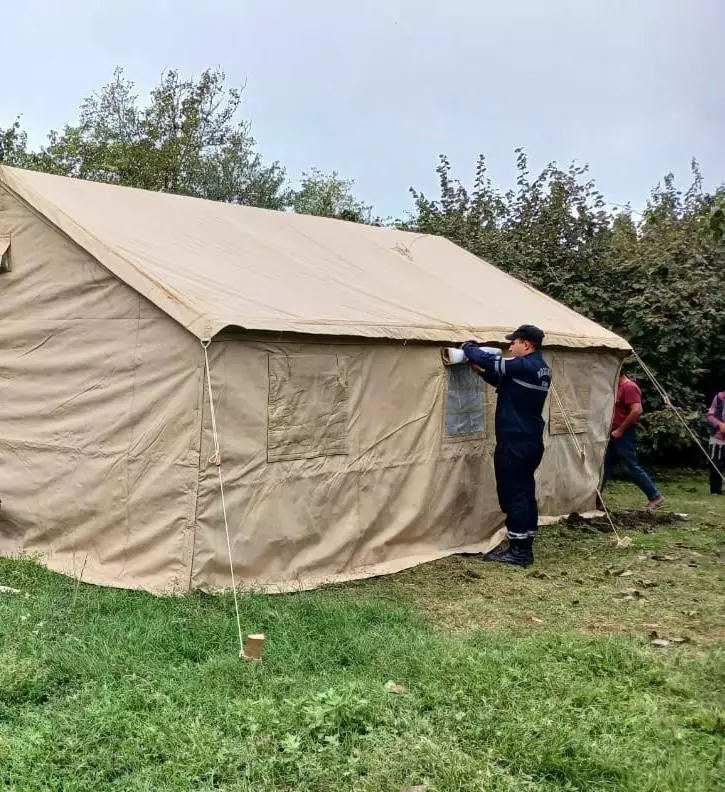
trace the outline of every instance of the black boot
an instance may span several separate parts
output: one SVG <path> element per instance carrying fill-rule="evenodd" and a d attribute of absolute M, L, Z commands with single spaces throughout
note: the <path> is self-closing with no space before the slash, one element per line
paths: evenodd
<path fill-rule="evenodd" d="M 506 550 L 494 550 L 484 555 L 484 561 L 491 561 L 525 567 L 530 566 L 534 560 L 532 546 L 533 548 L 533 538 L 529 538 L 522 540 L 509 539 L 509 548 Z"/>

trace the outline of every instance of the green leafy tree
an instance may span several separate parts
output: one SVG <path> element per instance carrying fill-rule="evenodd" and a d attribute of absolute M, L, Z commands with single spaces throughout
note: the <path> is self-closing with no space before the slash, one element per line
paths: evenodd
<path fill-rule="evenodd" d="M 49 144 L 44 151 L 45 169 L 74 177 L 270 208 L 283 208 L 289 204 L 289 194 L 285 187 L 286 173 L 279 163 L 265 164 L 257 151 L 247 122 L 239 118 L 242 90 L 226 87 L 224 73 L 217 70 L 205 70 L 198 80 L 182 78 L 176 70 L 166 72 L 151 93 L 149 103 L 141 107 L 131 81 L 126 79 L 122 69 L 116 69 L 113 80 L 98 93 L 86 98 L 81 105 L 78 123 L 50 133 Z"/>
<path fill-rule="evenodd" d="M 721 242 L 725 239 L 725 190 L 720 189 L 713 198 L 709 214 L 707 217 L 707 229 L 713 240 Z"/>
<path fill-rule="evenodd" d="M 0 163 L 14 167 L 29 168 L 37 168 L 41 166 L 41 156 L 28 149 L 28 139 L 27 132 L 21 127 L 20 120 L 16 119 L 7 129 L 0 128 Z"/>
<path fill-rule="evenodd" d="M 629 247 L 613 249 L 608 266 L 613 282 L 612 301 L 616 306 L 616 316 L 611 319 L 612 327 L 627 337 L 678 405 L 685 409 L 695 430 L 702 431 L 703 384 L 713 363 L 711 335 L 722 309 L 716 297 L 713 251 L 704 246 L 698 230 L 707 202 L 698 168 L 693 162 L 693 183 L 685 193 L 678 190 L 670 173 L 653 191 Z M 665 452 L 689 445 L 689 436 L 653 391 L 645 388 L 647 412 L 645 425 L 651 450 Z"/>
<path fill-rule="evenodd" d="M 292 207 L 296 213 L 336 218 L 361 223 L 372 223 L 372 207 L 364 204 L 356 199 L 352 190 L 355 181 L 342 179 L 335 171 L 328 175 L 318 169 L 314 168 L 307 172 L 303 172 L 300 188 L 292 194 Z"/>
<path fill-rule="evenodd" d="M 0 129 L 0 163 L 13 166 L 18 165 L 22 167 L 27 155 L 27 134 L 21 129 L 19 120 L 17 120 L 6 129 Z"/>

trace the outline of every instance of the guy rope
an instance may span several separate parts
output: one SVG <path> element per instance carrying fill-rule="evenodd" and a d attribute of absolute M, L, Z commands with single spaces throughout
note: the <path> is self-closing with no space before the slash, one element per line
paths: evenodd
<path fill-rule="evenodd" d="M 551 392 L 557 404 L 559 410 L 564 419 L 568 431 L 583 464 L 587 474 L 593 474 L 589 467 L 588 460 L 585 449 L 581 445 L 575 431 L 572 423 L 556 388 L 552 383 Z M 595 488 L 600 502 L 617 541 L 617 547 L 628 547 L 631 543 L 630 537 L 621 537 L 618 532 L 614 522 L 603 500 L 599 484 L 599 478 L 597 475 Z"/>
<path fill-rule="evenodd" d="M 244 656 L 244 647 L 238 600 L 238 594 L 235 579 L 231 547 L 230 534 L 225 499 L 223 475 L 219 441 L 212 390 L 208 349 L 211 341 L 207 339 L 201 341 L 205 357 L 205 368 L 213 436 L 214 454 L 209 458 L 209 462 L 214 462 L 217 468 L 218 474 L 222 509 L 223 513 L 228 556 L 235 610 L 240 652 L 240 657 Z"/>

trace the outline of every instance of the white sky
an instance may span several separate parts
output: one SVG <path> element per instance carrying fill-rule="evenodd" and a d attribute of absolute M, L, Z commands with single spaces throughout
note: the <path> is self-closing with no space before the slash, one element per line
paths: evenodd
<path fill-rule="evenodd" d="M 652 186 L 669 170 L 685 185 L 692 156 L 699 158 L 709 187 L 725 180 L 725 0 L 372 0 L 204 0 L 102 2 L 98 0 L 25 0 L 4 7 L 0 16 L 0 127 L 9 125 L 19 113 L 35 144 L 42 143 L 47 130 L 75 120 L 81 99 L 110 80 L 114 66 L 121 65 L 142 94 L 154 85 L 165 67 L 196 75 L 209 65 L 224 68 L 231 83 L 246 83 L 244 111 L 264 157 L 282 161 L 294 181 L 303 169 L 315 166 L 356 180 L 356 193 L 384 216 L 401 216 L 411 205 L 407 192 L 410 185 L 435 194 L 437 154 L 448 153 L 458 174 L 468 182 L 478 152 L 487 154 L 493 179 L 504 188 L 512 182 L 515 146 L 525 146 L 535 169 L 549 160 L 590 162 L 594 178 L 608 200 L 641 206 Z"/>

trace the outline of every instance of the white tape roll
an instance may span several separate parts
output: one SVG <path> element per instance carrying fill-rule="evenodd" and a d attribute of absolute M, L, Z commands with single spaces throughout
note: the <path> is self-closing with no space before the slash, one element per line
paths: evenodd
<path fill-rule="evenodd" d="M 451 347 L 441 349 L 441 353 L 444 365 L 448 366 L 463 363 L 467 361 L 467 358 L 462 349 Z"/>

